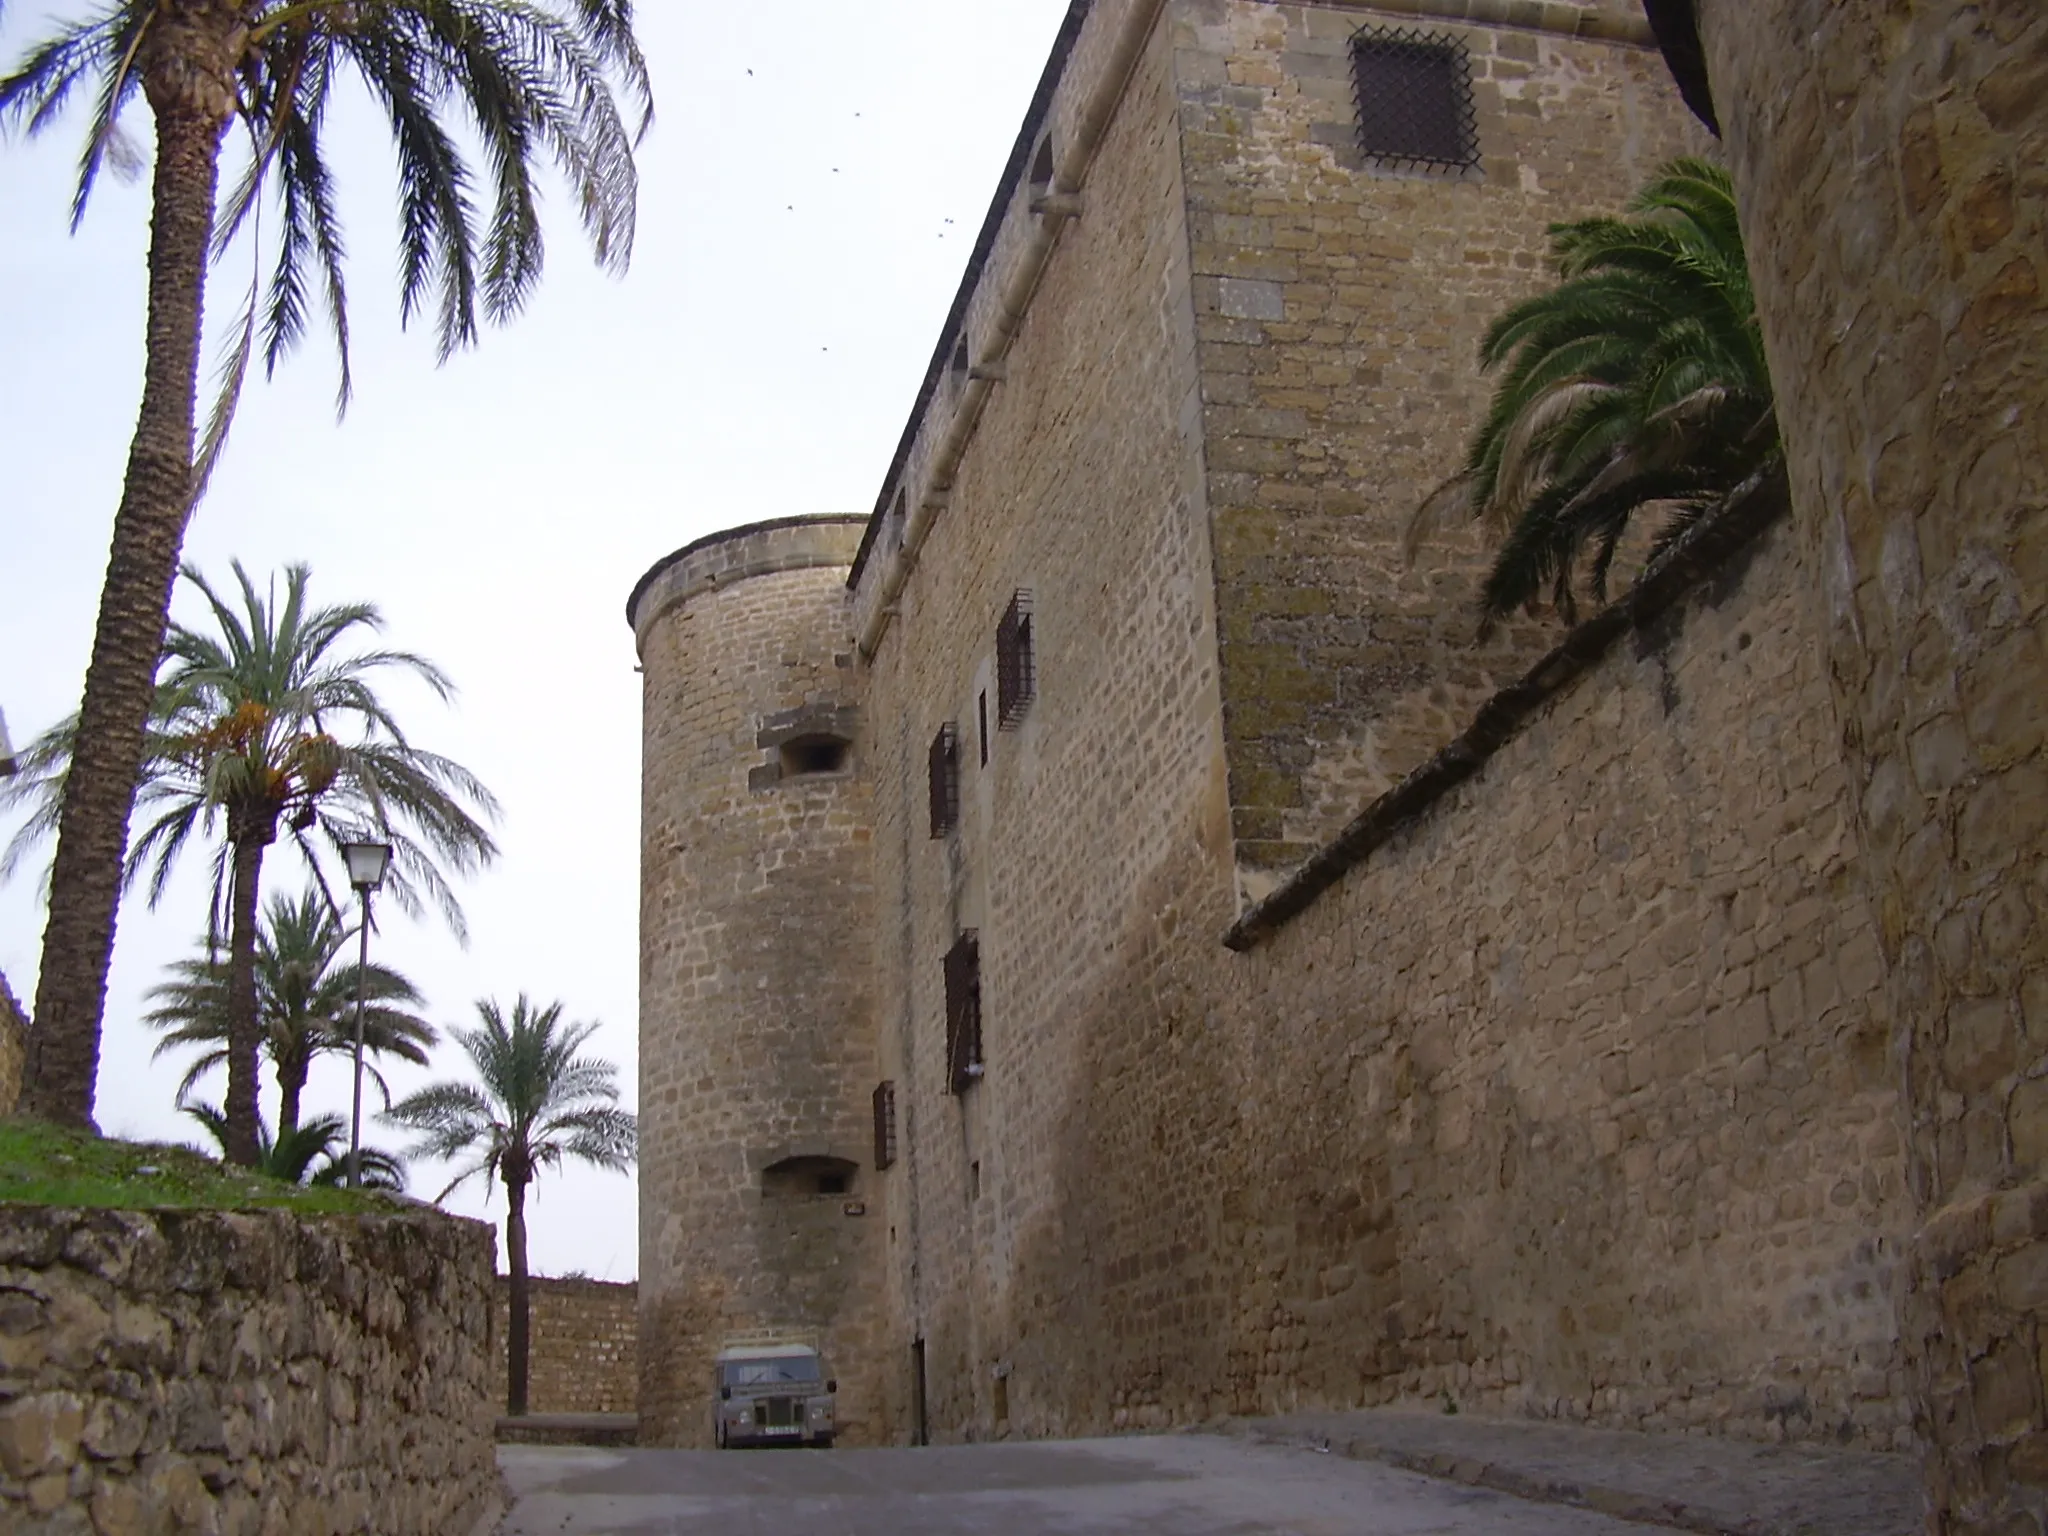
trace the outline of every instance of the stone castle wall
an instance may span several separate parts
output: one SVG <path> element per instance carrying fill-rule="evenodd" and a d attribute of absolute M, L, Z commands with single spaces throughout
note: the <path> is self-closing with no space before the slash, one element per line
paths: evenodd
<path fill-rule="evenodd" d="M 1145 0 L 1085 12 L 1044 111 L 1054 140 L 1105 126 L 1014 333 L 990 356 L 991 302 L 973 276 L 957 314 L 973 357 L 994 365 L 921 405 L 896 471 L 918 532 L 898 555 L 887 499 L 839 629 L 876 638 L 862 677 L 860 770 L 874 828 L 871 883 L 854 899 L 877 1035 L 869 1080 L 896 1086 L 898 1162 L 856 1184 L 881 1254 L 869 1349 L 836 1365 L 877 1406 L 868 1434 L 900 1443 L 1195 1423 L 1250 1412 L 1400 1399 L 1891 1448 L 1905 1441 L 1894 1311 L 1908 1213 L 1876 932 L 1862 905 L 1834 712 L 1800 605 L 1817 582 L 1806 547 L 1772 534 L 1552 702 L 1475 778 L 1247 953 L 1221 942 L 1253 897 L 1360 807 L 1396 764 L 1421 761 L 1559 630 L 1466 651 L 1472 548 L 1429 545 L 1412 573 L 1392 559 L 1407 508 L 1344 501 L 1341 483 L 1383 475 L 1385 497 L 1418 485 L 1434 442 L 1459 443 L 1469 425 L 1470 377 L 1400 370 L 1451 358 L 1503 299 L 1534 283 L 1550 185 L 1608 207 L 1667 151 L 1688 141 L 1654 60 L 1619 11 L 1469 3 L 1490 102 L 1487 180 L 1475 188 L 1397 179 L 1371 185 L 1385 208 L 1325 190 L 1343 185 L 1330 18 L 1414 20 L 1434 10 L 1167 0 L 1133 52 Z M 687 811 L 734 833 L 716 867 L 753 868 L 736 795 L 700 798 L 678 763 L 727 751 L 765 706 L 707 703 L 679 681 L 706 669 L 713 634 L 789 668 L 793 687 L 816 665 L 826 596 L 771 619 L 759 576 L 717 600 L 750 600 L 663 658 L 648 649 L 650 975 L 686 978 L 651 1014 L 695 1017 L 694 987 L 714 994 L 761 973 L 719 925 L 752 922 L 743 885 L 685 884 L 658 850 Z M 649 1033 L 644 1104 L 661 1088 L 689 1107 L 663 1132 L 666 1169 L 644 1233 L 717 1231 L 716 1209 L 678 1205 L 679 1170 L 719 1146 L 734 1112 L 674 1039 Z M 945 954 L 966 930 L 979 936 L 982 1075 L 955 1093 L 946 1062 Z M 1012 730 L 996 721 L 996 625 L 1020 591 L 1032 594 L 1037 695 Z M 1440 216 L 1466 198 L 1512 205 L 1513 236 L 1429 272 L 1442 314 L 1425 314 L 1395 248 L 1442 263 L 1466 227 Z M 929 821 L 929 748 L 943 726 L 958 730 L 958 824 L 934 838 Z M 1270 738 L 1306 753 L 1261 778 L 1245 707 L 1297 704 Z M 1045 250 L 1014 208 L 987 248 L 991 283 Z M 809 958 L 777 971 L 766 989 L 773 1016 L 819 984 Z M 729 1247 L 694 1269 L 685 1245 L 660 1261 L 692 1284 L 729 1283 Z M 1277 783 L 1278 824 L 1248 822 L 1246 794 Z M 1420 427 L 1402 413 L 1411 397 L 1469 413 Z M 1244 266 L 1267 235 L 1293 278 Z M 1346 262 L 1382 263 L 1377 282 L 1340 282 Z M 806 1275 L 825 1272 L 821 1250 L 783 1255 Z M 844 938 L 847 908 L 807 919 Z M 650 1301 L 642 1332 L 678 1326 Z"/>
<path fill-rule="evenodd" d="M 286 1531 L 314 1536 L 464 1536 L 498 1513 L 500 1485 L 492 1429 L 503 1378 L 494 1374 L 491 1305 L 493 1239 L 488 1227 L 424 1211 L 391 1217 L 306 1219 L 279 1213 L 82 1211 L 14 1206 L 0 1213 L 0 1526 L 11 1532 Z"/>
<path fill-rule="evenodd" d="M 28 1022 L 25 1010 L 11 992 L 4 975 L 0 975 L 0 1115 L 11 1113 L 19 1097 L 26 1055 Z"/>
<path fill-rule="evenodd" d="M 1795 543 L 1780 531 L 1667 628 L 1642 636 L 1569 691 L 1478 778 L 1262 945 L 1232 956 L 1218 942 L 1235 909 L 1220 797 L 1193 771 L 1145 776 L 1181 813 L 1178 823 L 1087 809 L 1100 761 L 1200 764 L 1188 714 L 1164 709 L 1149 738 L 1132 734 L 1138 711 L 1046 716 L 1036 780 L 1023 780 L 1021 746 L 988 775 L 980 837 L 959 851 L 985 864 L 983 924 L 987 1074 L 961 1101 L 945 1094 L 938 1061 L 940 911 L 913 909 L 910 1033 L 914 1162 L 883 1177 L 912 1247 L 899 1263 L 920 1279 L 932 1435 L 943 1439 L 1155 1428 L 1235 1414 L 1406 1399 L 1621 1424 L 1896 1447 L 1909 1443 L 1893 1303 L 1906 1200 L 1875 934 L 1860 905 L 1824 677 L 1796 621 L 1807 583 Z M 1041 658 L 1046 681 L 1086 667 L 1083 624 Z M 1134 696 L 1201 676 L 1192 643 L 1182 673 L 1131 666 Z M 1084 852 L 1048 838 L 1053 821 L 1079 822 L 1094 842 Z M 1128 875 L 1094 893 L 1085 875 L 1106 853 Z M 1065 775 L 1045 768 L 1058 729 L 1074 729 Z M 909 846 L 910 857 L 943 871 L 948 852 Z"/>
<path fill-rule="evenodd" d="M 884 1413 L 877 1369 L 863 1364 L 875 1348 L 882 1289 L 874 1224 L 859 1213 L 872 1159 L 868 1108 L 875 1074 L 868 925 L 874 906 L 862 679 L 850 655 L 844 576 L 861 531 L 859 519 L 800 519 L 703 541 L 651 572 L 631 607 L 645 673 L 642 870 L 640 1395 L 643 1437 L 655 1445 L 709 1445 L 712 1358 L 729 1334 L 777 1326 L 817 1330 L 843 1380 L 839 1424 L 851 1443 L 875 1435 Z M 825 735 L 849 741 L 851 757 L 836 772 L 788 774 L 785 751 Z M 810 1158 L 850 1164 L 845 1193 L 820 1193 L 818 1167 Z"/>
<path fill-rule="evenodd" d="M 1221 1196 L 1220 1247 L 1239 1258 L 1231 1381 L 1243 1404 L 1407 1397 L 1616 1424 L 1909 1447 L 1892 1297 L 1908 1209 L 1876 933 L 1863 906 L 1825 676 L 1799 619 L 1811 579 L 1790 534 L 1778 530 L 1696 598 L 1571 687 L 1485 767 L 1244 960 L 1238 990 L 1245 1175 Z"/>
<path fill-rule="evenodd" d="M 1872 908 L 1890 967 L 1919 1229 L 1902 1315 L 1930 1460 L 1935 1532 L 2037 1533 L 2048 1526 L 2048 1078 L 2048 778 L 2043 631 L 2048 618 L 2048 479 L 2039 450 L 2048 383 L 2048 13 L 2029 0 L 1751 4 L 1698 0 L 1711 83 L 1736 179 L 1785 434 L 1801 536 L 1814 552 L 1808 630 L 1827 655 Z"/>
<path fill-rule="evenodd" d="M 529 1411 L 535 1413 L 593 1413 L 628 1414 L 637 1412 L 638 1374 L 638 1289 L 637 1284 L 537 1277 L 530 1280 Z M 494 1338 L 500 1340 L 499 1379 L 503 1379 L 504 1343 L 509 1337 L 509 1280 L 499 1276 L 494 1307 Z"/>
<path fill-rule="evenodd" d="M 1414 559 L 1405 534 L 1419 506 L 1457 468 L 1493 384 L 1479 369 L 1480 338 L 1493 318 L 1552 279 L 1548 225 L 1617 209 L 1659 165 L 1706 142 L 1670 89 L 1658 54 L 1638 44 L 1578 34 L 1585 13 L 1567 7 L 1476 8 L 1520 24 L 1478 25 L 1346 5 L 1204 0 L 1175 7 L 1174 31 L 1217 574 L 1235 835 L 1245 891 L 1254 898 L 1455 732 L 1476 705 L 1548 647 L 1555 626 L 1520 622 L 1476 646 L 1475 601 L 1487 558 L 1470 520 L 1453 516 Z M 1361 158 L 1350 39 L 1368 25 L 1456 41 L 1468 55 L 1481 164 L 1462 173 L 1386 168 Z"/>
<path fill-rule="evenodd" d="M 1170 51 L 1160 34 L 1139 60 L 1085 192 L 1085 213 L 1066 229 L 1006 361 L 1007 379 L 995 393 L 872 665 L 878 910 L 872 924 L 882 1012 L 883 1076 L 897 1083 L 901 1162 L 880 1179 L 891 1242 L 892 1307 L 906 1343 L 923 1338 L 928 1426 L 941 1439 L 1025 1424 L 1044 1379 L 1008 1385 L 1023 1330 L 1061 1350 L 1061 1311 L 1081 1297 L 1077 1274 L 1024 1269 L 1021 1247 L 1084 1199 L 1055 1155 L 1077 1087 L 1098 979 L 1119 965 L 1117 937 L 1162 850 L 1202 838 L 1215 860 L 1228 859 L 1194 349 Z M 948 1092 L 943 956 L 966 929 L 980 933 L 986 1078 L 961 1096 Z M 1014 730 L 999 729 L 994 655 L 998 621 L 1019 588 L 1033 593 L 1037 696 Z M 947 837 L 931 837 L 927 773 L 931 740 L 949 722 L 959 731 L 959 825 Z M 1068 77 L 1085 85 L 1097 79 L 1129 8 L 1102 6 L 1082 33 Z M 1093 1340 L 1072 1340 L 1077 1366 Z M 985 763 L 979 725 L 990 711 Z"/>
<path fill-rule="evenodd" d="M 1177 6 L 1138 64 L 1076 223 L 1064 236 L 872 670 L 884 1074 L 898 1078 L 907 1162 L 884 1176 L 902 1332 L 922 1341 L 932 1435 L 1061 1434 L 1409 1395 L 1632 1424 L 1898 1444 L 1902 1385 L 1890 1305 L 1903 1187 L 1869 927 L 1854 904 L 1825 684 L 1798 637 L 1798 563 L 1782 536 L 1682 629 L 1588 679 L 1413 843 L 1357 873 L 1264 949 L 1231 957 L 1217 941 L 1237 913 L 1244 825 L 1231 819 L 1241 742 L 1225 738 L 1232 605 L 1259 601 L 1230 554 L 1228 443 L 1244 404 L 1214 410 L 1217 376 L 1199 372 L 1210 295 L 1200 221 L 1203 143 L 1188 125 L 1286 96 L 1286 77 L 1184 90 L 1178 57 L 1251 8 Z M 950 719 L 970 744 L 999 612 L 1017 587 L 1034 592 L 1039 696 L 1021 727 L 964 756 L 961 829 L 936 843 L 924 827 L 925 744 Z M 1635 144 L 1644 170 L 1681 137 L 1671 101 L 1642 101 L 1636 118 L 1535 89 L 1532 122 L 1579 123 L 1577 150 L 1528 140 L 1590 188 L 1601 132 Z M 946 1091 L 940 956 L 964 927 L 981 935 L 986 1075 L 962 1096 Z M 1295 566 L 1285 580 L 1377 632 L 1388 596 L 1372 562 Z M 1274 70 L 1318 14 L 1264 6 Z M 1418 760 L 1463 721 L 1449 692 L 1411 732 Z M 1596 72 L 1569 50 L 1614 47 L 1529 35 L 1559 73 Z M 1609 88 L 1663 91 L 1649 56 L 1628 52 Z M 1286 534 L 1319 529 L 1313 494 L 1292 507 Z M 1436 615 L 1467 613 L 1463 586 Z"/>

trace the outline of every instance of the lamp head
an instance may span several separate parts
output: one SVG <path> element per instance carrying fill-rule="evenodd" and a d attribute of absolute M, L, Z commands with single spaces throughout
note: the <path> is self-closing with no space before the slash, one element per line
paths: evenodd
<path fill-rule="evenodd" d="M 367 893 L 378 889 L 385 877 L 393 852 L 392 846 L 387 843 L 365 842 L 351 842 L 343 845 L 342 851 L 351 884 L 357 891 Z"/>

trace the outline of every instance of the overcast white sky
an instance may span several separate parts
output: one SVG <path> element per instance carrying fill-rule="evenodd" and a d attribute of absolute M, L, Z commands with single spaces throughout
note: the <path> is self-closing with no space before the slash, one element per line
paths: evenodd
<path fill-rule="evenodd" d="M 659 121 L 642 154 L 639 247 L 623 282 L 596 274 L 571 217 L 552 217 L 549 272 L 527 314 L 440 370 L 426 332 L 401 333 L 392 294 L 389 156 L 367 109 L 333 123 L 350 246 L 356 404 L 335 424 L 332 355 L 315 344 L 247 395 L 228 456 L 186 542 L 186 556 L 222 578 L 236 556 L 257 572 L 309 561 L 317 599 L 379 603 L 390 640 L 437 659 L 463 689 L 453 711 L 417 698 L 405 713 L 414 739 L 474 768 L 505 803 L 501 863 L 462 892 L 475 937 L 464 951 L 441 928 L 382 913 L 375 951 L 421 983 L 437 1023 L 468 1023 L 473 998 L 527 992 L 604 1023 L 593 1048 L 620 1063 L 628 1103 L 635 1101 L 639 695 L 623 602 L 656 559 L 705 532 L 760 518 L 870 508 L 1067 0 L 783 0 L 775 6 L 642 0 L 640 33 L 655 76 Z M 17 745 L 76 707 L 140 378 L 147 185 L 104 184 L 80 234 L 65 233 L 77 118 L 41 141 L 0 143 L 0 700 Z M 196 861 L 157 912 L 126 903 L 115 956 L 98 1103 L 109 1134 L 183 1140 L 197 1130 L 172 1110 L 180 1064 L 149 1061 L 155 1038 L 138 1024 L 141 995 L 203 930 L 204 870 Z M 620 1176 L 572 1172 L 543 1180 L 532 1216 L 535 1271 L 625 1279 L 637 1275 L 635 1184 Z M 27 876 L 0 888 L 0 967 L 26 1002 L 32 995 L 44 915 Z M 5 64 L 78 3 L 25 0 L 0 30 Z M 335 1061 L 315 1068 L 308 1108 L 347 1110 L 347 1069 Z M 216 273 L 212 312 L 230 314 L 247 265 Z M 289 858 L 273 859 L 266 890 L 297 888 Z M 432 1075 L 460 1075 L 467 1064 L 451 1041 Z M 437 1169 L 418 1168 L 415 1192 L 438 1189 Z M 480 1192 L 449 1203 L 480 1215 Z"/>

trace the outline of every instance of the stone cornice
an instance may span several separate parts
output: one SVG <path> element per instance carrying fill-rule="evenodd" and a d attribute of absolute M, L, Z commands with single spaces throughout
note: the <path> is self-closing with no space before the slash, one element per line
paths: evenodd
<path fill-rule="evenodd" d="M 1654 48 L 1657 39 L 1646 20 L 1603 13 L 1552 0 L 1296 0 L 1319 8 L 1376 13 L 1408 19 L 1528 30 L 1577 39 L 1622 43 Z"/>

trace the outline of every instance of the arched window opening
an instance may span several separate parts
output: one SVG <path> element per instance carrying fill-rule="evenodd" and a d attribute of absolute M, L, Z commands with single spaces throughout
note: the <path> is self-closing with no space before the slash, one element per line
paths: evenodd
<path fill-rule="evenodd" d="M 783 1159 L 763 1169 L 762 1186 L 764 1198 L 779 1199 L 844 1196 L 851 1192 L 858 1165 L 851 1160 L 823 1155 L 801 1155 Z"/>
<path fill-rule="evenodd" d="M 838 774 L 846 769 L 850 755 L 851 743 L 842 737 L 820 733 L 797 737 L 783 744 L 779 750 L 781 773 L 784 779 Z"/>

